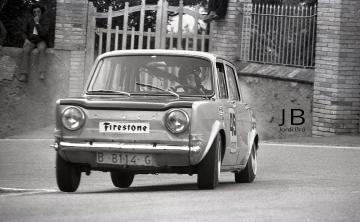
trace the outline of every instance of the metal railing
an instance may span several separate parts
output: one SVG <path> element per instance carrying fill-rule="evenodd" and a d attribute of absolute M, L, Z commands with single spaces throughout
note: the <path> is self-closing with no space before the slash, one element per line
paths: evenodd
<path fill-rule="evenodd" d="M 204 15 L 200 14 L 200 6 L 198 5 L 192 9 L 184 7 L 183 0 L 179 0 L 179 6 L 169 6 L 168 0 L 158 0 L 158 5 L 147 5 L 145 0 L 141 0 L 141 5 L 129 6 L 129 2 L 125 2 L 125 8 L 117 11 L 113 11 L 111 5 L 107 12 L 95 12 L 94 6 L 91 6 L 92 15 L 89 19 L 92 23 L 89 29 L 91 32 L 95 32 L 96 35 L 88 35 L 88 42 L 96 44 L 96 49 L 98 54 L 114 50 L 137 49 L 182 49 L 198 51 L 209 51 L 210 35 L 203 30 L 198 29 L 198 22 L 203 19 Z M 146 11 L 156 11 L 156 26 L 153 31 L 150 27 L 145 31 Z M 193 30 L 187 32 L 182 28 L 183 18 L 184 14 L 193 17 L 194 23 Z M 181 27 L 176 32 L 172 29 L 168 31 L 169 12 L 177 15 L 178 19 L 177 27 Z M 129 15 L 133 13 L 139 13 L 138 22 L 140 24 L 137 30 L 133 27 L 129 26 Z M 107 28 L 96 27 L 95 19 L 107 19 Z M 113 19 L 118 17 L 123 17 L 122 28 L 115 24 Z"/>
<path fill-rule="evenodd" d="M 315 64 L 316 23 L 317 15 L 317 6 L 296 6 L 257 4 L 251 4 L 244 7 L 243 29 L 241 49 L 241 59 L 245 61 L 256 62 L 268 64 L 286 65 L 307 68 L 314 68 Z"/>

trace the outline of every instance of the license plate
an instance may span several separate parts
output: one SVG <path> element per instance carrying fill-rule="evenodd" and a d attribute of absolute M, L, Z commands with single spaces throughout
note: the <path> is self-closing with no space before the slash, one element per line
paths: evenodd
<path fill-rule="evenodd" d="M 121 153 L 101 152 L 97 152 L 96 159 L 96 163 L 107 164 L 127 165 L 144 166 L 148 166 L 152 165 L 152 156 L 148 154 L 141 154 Z"/>
<path fill-rule="evenodd" d="M 141 134 L 146 134 L 150 133 L 150 124 L 148 123 L 139 123 L 119 122 L 111 121 L 107 121 L 105 122 L 99 122 L 99 132 L 104 133 L 122 133 Z"/>

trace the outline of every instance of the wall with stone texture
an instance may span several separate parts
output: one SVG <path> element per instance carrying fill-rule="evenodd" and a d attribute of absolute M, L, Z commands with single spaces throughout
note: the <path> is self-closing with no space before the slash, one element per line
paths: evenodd
<path fill-rule="evenodd" d="M 0 117 L 1 121 L 0 128 L 0 138 L 53 124 L 55 103 L 57 99 L 72 96 L 79 96 L 82 92 L 85 79 L 84 71 L 85 65 L 86 32 L 87 22 L 87 0 L 57 0 L 55 34 L 55 42 L 54 49 L 48 49 L 48 62 L 47 71 L 48 75 L 45 81 L 40 81 L 37 76 L 37 57 L 35 52 L 32 57 L 32 70 L 30 74 L 30 79 L 28 83 L 20 83 L 12 77 L 17 70 L 17 65 L 22 48 L 5 48 L 0 56 Z"/>
<path fill-rule="evenodd" d="M 239 77 L 241 90 L 245 101 L 254 111 L 257 122 L 257 130 L 261 139 L 261 140 L 285 138 L 311 136 L 312 120 L 312 104 L 313 88 L 312 84 L 295 82 L 263 77 L 259 77 L 245 76 L 240 74 Z M 291 117 L 291 112 L 293 112 L 293 117 Z"/>
<path fill-rule="evenodd" d="M 360 17 L 360 0 L 318 0 L 317 25 L 316 55 L 314 79 L 314 89 L 312 102 L 313 114 L 312 135 L 317 136 L 327 136 L 337 134 L 359 134 L 360 130 Z M 234 61 L 239 60 L 240 56 L 239 45 L 245 45 L 249 42 L 241 42 L 241 37 L 243 29 L 242 24 L 243 15 L 248 12 L 244 5 L 251 2 L 250 0 L 229 0 L 228 14 L 226 18 L 214 21 L 212 25 L 213 37 L 212 52 L 226 56 Z M 243 41 L 249 41 L 248 37 Z"/>
<path fill-rule="evenodd" d="M 29 82 L 25 84 L 14 79 L 14 73 L 18 71 L 18 64 L 22 49 L 5 47 L 0 55 L 0 118 L 1 122 L 0 127 L 0 138 L 51 125 L 54 121 L 55 107 L 55 103 L 57 99 L 67 96 L 68 92 L 69 82 L 70 53 L 68 51 L 49 49 L 47 51 L 48 64 L 47 69 L 47 75 L 45 80 L 39 80 L 37 71 L 38 63 L 36 52 L 31 55 L 31 72 L 29 76 Z"/>
<path fill-rule="evenodd" d="M 69 89 L 68 96 L 78 96 L 81 94 L 87 75 L 84 75 L 85 67 L 86 35 L 88 0 L 57 0 L 56 14 L 55 42 L 55 49 L 65 50 L 70 52 L 70 56 Z"/>
<path fill-rule="evenodd" d="M 216 54 L 225 55 L 229 58 L 235 60 L 239 59 L 239 55 L 240 55 L 239 51 L 240 47 L 239 42 L 240 44 L 239 38 L 241 31 L 242 17 L 242 13 L 243 3 L 247 2 L 251 2 L 251 0 L 229 0 L 227 12 L 225 18 L 216 21 L 211 23 L 212 37 L 211 41 L 212 43 L 210 51 Z"/>
<path fill-rule="evenodd" d="M 356 0 L 318 0 L 318 13 L 315 74 L 314 91 L 314 97 L 313 134 L 317 136 L 325 136 L 337 134 L 359 134 L 360 100 L 360 1 Z"/>

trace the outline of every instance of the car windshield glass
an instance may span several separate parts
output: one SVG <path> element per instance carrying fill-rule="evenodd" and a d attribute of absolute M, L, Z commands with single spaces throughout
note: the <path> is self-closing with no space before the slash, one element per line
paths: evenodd
<path fill-rule="evenodd" d="M 200 58 L 187 56 L 141 55 L 137 56 L 121 56 L 107 57 L 100 61 L 86 91 L 94 93 L 98 91 L 126 92 L 132 95 L 141 94 L 161 95 L 200 96 L 209 95 L 213 94 L 213 85 L 211 64 L 208 60 Z M 175 92 L 172 94 L 168 91 Z"/>

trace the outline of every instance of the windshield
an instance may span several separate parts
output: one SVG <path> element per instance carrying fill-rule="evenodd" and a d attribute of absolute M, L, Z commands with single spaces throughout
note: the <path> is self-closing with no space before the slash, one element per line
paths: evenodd
<path fill-rule="evenodd" d="M 139 56 L 121 56 L 105 58 L 99 62 L 97 67 L 88 87 L 87 91 L 93 93 L 100 92 L 105 93 L 118 92 L 134 94 L 169 95 L 190 96 L 209 95 L 213 94 L 212 70 L 210 61 L 200 58 L 184 56 L 143 55 Z"/>

